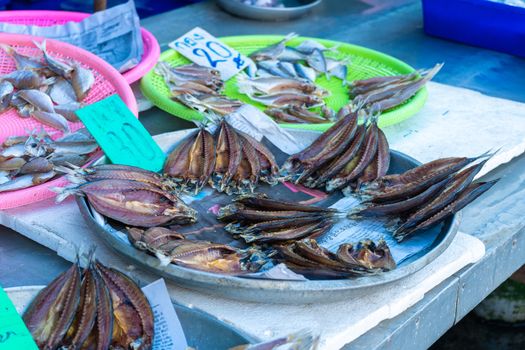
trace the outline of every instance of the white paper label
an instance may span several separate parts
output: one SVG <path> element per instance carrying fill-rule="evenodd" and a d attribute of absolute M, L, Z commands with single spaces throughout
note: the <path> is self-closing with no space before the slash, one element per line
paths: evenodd
<path fill-rule="evenodd" d="M 187 342 L 181 325 L 170 298 L 164 280 L 160 279 L 142 288 L 142 290 L 146 296 L 152 308 L 154 316 L 154 339 L 153 350 L 183 350 L 187 349 Z"/>
<path fill-rule="evenodd" d="M 203 66 L 213 68 L 219 71 L 223 80 L 227 80 L 235 75 L 249 65 L 250 59 L 225 44 L 201 28 L 197 27 L 170 43 L 169 47 L 175 50 L 193 62 Z"/>

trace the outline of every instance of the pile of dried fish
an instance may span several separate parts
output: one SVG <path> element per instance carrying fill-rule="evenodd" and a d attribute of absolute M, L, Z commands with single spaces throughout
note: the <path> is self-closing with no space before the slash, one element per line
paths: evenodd
<path fill-rule="evenodd" d="M 152 309 L 147 299 L 139 287 L 125 275 L 96 261 L 82 271 L 77 262 L 68 269 L 40 291 L 23 315 L 24 321 L 40 349 L 152 349 L 154 333 L 154 321 Z"/>
<path fill-rule="evenodd" d="M 344 60 L 337 60 L 327 57 L 324 53 L 337 50 L 337 45 L 329 48 L 317 41 L 313 40 L 305 40 L 295 47 L 285 45 L 291 40 L 298 36 L 294 33 L 290 33 L 277 43 L 253 52 L 249 57 L 256 63 L 256 67 L 249 67 L 247 72 L 250 77 L 258 76 L 263 77 L 270 76 L 288 78 L 301 78 L 313 82 L 317 79 L 317 74 L 325 74 L 328 80 L 332 75 L 342 80 L 346 83 L 348 61 Z"/>
<path fill-rule="evenodd" d="M 43 57 L 35 58 L 18 53 L 15 49 L 7 45 L 0 46 L 3 50 L 13 58 L 16 64 L 17 70 L 0 76 L 0 112 L 10 107 L 16 108 L 20 116 L 25 118 L 32 117 L 46 125 L 67 133 L 69 129 L 68 121 L 74 122 L 79 120 L 74 112 L 83 106 L 82 102 L 89 92 L 95 81 L 93 73 L 76 62 L 61 60 L 49 54 L 46 49 L 46 42 L 44 41 L 40 44 L 35 42 L 36 46 L 42 51 Z"/>
<path fill-rule="evenodd" d="M 165 174 L 173 179 L 174 183 L 182 190 L 197 192 L 208 182 L 220 192 L 233 193 L 249 191 L 253 191 L 259 181 L 275 184 L 278 170 L 273 154 L 264 145 L 247 134 L 235 129 L 222 119 L 214 137 L 206 130 L 202 128 L 186 138 L 172 151 L 167 160 L 164 169 Z"/>
<path fill-rule="evenodd" d="M 299 123 L 297 124 L 307 123 L 316 124 L 333 122 L 335 119 L 335 114 L 331 109 L 324 105 L 320 114 L 310 111 L 306 108 L 300 106 L 292 105 L 287 107 L 273 108 L 269 108 L 265 110 L 265 113 L 280 122 L 287 123 Z"/>
<path fill-rule="evenodd" d="M 376 77 L 363 80 L 355 80 L 350 85 L 349 90 L 353 106 L 359 106 L 364 105 L 372 111 L 376 112 L 381 112 L 402 104 L 414 95 L 429 81 L 439 72 L 444 64 L 437 64 L 434 68 L 424 71 L 417 71 L 405 75 Z"/>
<path fill-rule="evenodd" d="M 93 168 L 72 170 L 62 167 L 58 170 L 71 173 L 68 178 L 77 184 L 62 188 L 52 189 L 59 193 L 56 201 L 61 201 L 72 194 L 86 197 L 89 202 L 100 214 L 128 225 L 143 227 L 152 227 L 171 224 L 188 224 L 196 221 L 196 214 L 195 210 L 186 205 L 182 200 L 166 188 L 159 174 L 138 168 L 120 165 L 100 165 Z"/>
<path fill-rule="evenodd" d="M 328 92 L 316 86 L 315 84 L 302 79 L 275 77 L 263 77 L 250 79 L 241 75 L 238 81 L 239 92 L 246 94 L 253 100 L 267 106 L 277 108 L 283 108 L 293 106 L 309 108 L 318 107 L 324 105 L 323 97 L 328 96 Z"/>
<path fill-rule="evenodd" d="M 397 216 L 401 218 L 401 222 L 394 231 L 394 236 L 399 242 L 411 236 L 417 231 L 427 229 L 460 210 L 493 186 L 497 181 L 481 182 L 472 182 L 488 159 L 473 163 L 479 159 L 488 155 L 473 158 L 457 157 L 440 159 L 421 165 L 402 174 L 384 176 L 367 185 L 364 191 L 365 202 L 362 207 L 358 208 L 350 213 L 350 217 L 371 216 Z"/>
<path fill-rule="evenodd" d="M 268 259 L 263 252 L 254 248 L 244 249 L 236 248 L 228 245 L 209 242 L 207 241 L 186 239 L 184 235 L 170 229 L 159 227 L 154 227 L 146 230 L 135 228 L 128 228 L 127 232 L 130 242 L 139 249 L 147 251 L 153 254 L 157 257 L 166 265 L 170 263 L 209 272 L 240 275 L 251 272 L 256 272 L 264 265 L 268 263 Z"/>
<path fill-rule="evenodd" d="M 175 67 L 170 66 L 167 62 L 159 61 L 155 68 L 155 73 L 162 76 L 174 99 L 190 108 L 194 109 L 200 112 L 212 112 L 216 114 L 223 115 L 229 114 L 233 112 L 243 104 L 239 101 L 230 99 L 220 94 L 224 84 L 221 78 L 219 71 L 206 67 L 194 64 Z"/>
<path fill-rule="evenodd" d="M 93 153 L 99 146 L 85 128 L 74 133 L 66 135 L 56 140 L 52 140 L 44 131 L 26 136 L 13 136 L 6 139 L 0 149 L 0 192 L 18 190 L 46 182 L 54 178 L 57 174 L 54 168 L 68 163 L 78 165 L 82 165 L 87 162 L 89 154 Z"/>
<path fill-rule="evenodd" d="M 326 190 L 330 192 L 348 186 L 358 188 L 363 184 L 374 180 L 386 174 L 390 161 L 390 154 L 387 140 L 383 132 L 378 128 L 376 118 L 372 117 L 370 121 L 359 124 L 358 111 L 350 112 L 348 108 L 344 107 L 339 112 L 339 119 L 335 124 L 322 134 L 306 149 L 289 157 L 282 167 L 282 171 L 286 178 L 312 188 L 320 188 L 326 185 Z"/>
<path fill-rule="evenodd" d="M 318 244 L 316 240 L 312 239 L 305 239 L 289 244 L 273 246 L 278 252 L 278 259 L 286 264 L 289 268 L 298 273 L 308 276 L 337 277 L 348 277 L 374 274 L 395 269 L 396 264 L 385 241 L 381 240 L 377 245 L 373 242 L 369 240 L 358 243 L 355 247 L 351 244 L 341 244 L 335 254 Z"/>
<path fill-rule="evenodd" d="M 229 223 L 224 229 L 236 236 L 240 236 L 248 243 L 256 242 L 260 243 L 267 242 L 271 243 L 291 241 L 308 237 L 315 238 L 327 232 L 333 225 L 338 213 L 335 209 L 330 209 L 268 199 L 261 195 L 246 195 L 235 199 L 235 203 L 221 208 L 218 214 L 218 219 Z"/>

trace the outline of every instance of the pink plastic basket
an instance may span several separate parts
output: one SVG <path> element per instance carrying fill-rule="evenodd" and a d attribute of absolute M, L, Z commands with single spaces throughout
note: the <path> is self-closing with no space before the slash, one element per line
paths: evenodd
<path fill-rule="evenodd" d="M 0 11 L 0 22 L 5 22 L 15 24 L 42 26 L 60 25 L 70 21 L 79 22 L 92 14 L 88 13 L 63 11 L 27 10 L 20 11 Z M 136 66 L 122 74 L 130 84 L 138 80 L 154 67 L 160 55 L 160 47 L 155 37 L 150 32 L 143 28 L 141 28 L 144 52 L 140 63 Z"/>
<path fill-rule="evenodd" d="M 106 97 L 117 93 L 136 116 L 138 116 L 136 100 L 128 83 L 119 72 L 99 57 L 75 46 L 58 41 L 47 39 L 47 51 L 52 55 L 59 58 L 73 60 L 92 70 L 95 76 L 95 83 L 87 96 L 83 101 L 89 104 L 100 100 Z M 54 196 L 49 187 L 63 186 L 66 182 L 62 177 L 44 184 L 17 191 L 0 193 L 0 209 L 7 209 L 43 200 Z M 40 129 L 43 125 L 32 118 L 21 118 L 15 110 L 11 108 L 0 114 L 0 144 L 9 136 L 24 135 L 31 130 Z M 44 38 L 27 35 L 0 33 L 0 43 L 11 45 L 20 53 L 37 57 L 41 55 L 41 51 L 35 47 L 33 41 L 41 42 Z M 6 74 L 16 69 L 13 59 L 0 49 L 0 74 Z M 63 134 L 52 128 L 44 127 L 51 137 L 57 138 Z M 70 127 L 72 131 L 82 128 L 82 122 L 70 123 Z"/>

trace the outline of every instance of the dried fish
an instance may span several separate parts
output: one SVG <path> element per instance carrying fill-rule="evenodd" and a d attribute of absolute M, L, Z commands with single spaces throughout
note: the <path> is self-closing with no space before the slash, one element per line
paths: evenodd
<path fill-rule="evenodd" d="M 45 349 L 57 349 L 74 319 L 76 310 L 79 304 L 80 298 L 81 285 L 80 270 L 78 264 L 73 264 L 67 271 L 60 275 L 48 286 L 39 292 L 39 293 L 24 313 L 23 318 L 25 323 L 39 347 Z"/>
<path fill-rule="evenodd" d="M 6 44 L 0 44 L 0 48 L 13 58 L 16 64 L 17 70 L 40 70 L 45 67 L 42 62 L 32 57 L 20 54 L 12 47 Z"/>
<path fill-rule="evenodd" d="M 70 103 L 55 105 L 54 108 L 55 113 L 62 115 L 66 119 L 71 122 L 77 122 L 80 120 L 79 119 L 75 112 L 84 106 L 82 103 L 76 102 L 70 102 Z"/>
<path fill-rule="evenodd" d="M 40 43 L 34 42 L 35 46 L 41 50 L 48 67 L 55 73 L 67 79 L 69 79 L 74 68 L 69 64 L 55 58 L 47 52 L 46 45 L 46 40 L 44 40 Z"/>
<path fill-rule="evenodd" d="M 77 101 L 82 101 L 87 95 L 95 82 L 95 78 L 92 71 L 81 66 L 81 65 L 77 63 L 73 65 L 73 69 L 71 73 L 71 84 L 75 93 Z"/>
<path fill-rule="evenodd" d="M 53 171 L 49 171 L 49 172 L 33 174 L 29 174 L 16 177 L 0 185 L 0 192 L 4 192 L 17 190 L 27 188 L 32 186 L 41 184 L 50 180 L 56 176 L 56 173 Z"/>
<path fill-rule="evenodd" d="M 264 105 L 269 106 L 275 107 L 300 106 L 304 106 L 308 108 L 312 108 L 322 106 L 324 102 L 321 97 L 317 96 L 298 93 L 292 93 L 284 92 L 270 95 L 260 96 L 252 95 L 248 95 L 251 99 Z"/>
<path fill-rule="evenodd" d="M 40 122 L 46 125 L 50 126 L 59 130 L 65 133 L 69 133 L 70 131 L 69 125 L 66 119 L 61 115 L 54 112 L 48 112 L 36 110 L 31 113 L 31 116 Z"/>
<path fill-rule="evenodd" d="M 71 83 L 67 80 L 59 76 L 51 87 L 49 93 L 49 95 L 53 102 L 57 103 L 59 105 L 66 105 L 70 104 L 77 103 L 77 99 L 75 91 Z"/>
<path fill-rule="evenodd" d="M 32 105 L 38 110 L 44 112 L 50 113 L 54 113 L 53 103 L 50 97 L 42 91 L 34 89 L 24 89 L 17 92 L 17 96 L 24 100 L 28 103 Z"/>
<path fill-rule="evenodd" d="M 60 201 L 71 195 L 86 196 L 91 205 L 101 214 L 128 225 L 143 227 L 149 227 L 165 225 L 173 223 L 184 224 L 195 222 L 196 218 L 196 212 L 185 204 L 180 198 L 152 184 L 132 180 L 110 179 L 104 179 L 63 188 L 52 189 L 59 193 L 56 201 Z"/>
<path fill-rule="evenodd" d="M 109 291 L 112 303 L 112 311 L 114 315 L 113 330 L 112 338 L 110 348 L 133 349 L 152 349 L 154 331 L 154 321 L 153 312 L 149 303 L 146 297 L 139 287 L 130 279 L 122 273 L 112 268 L 108 268 L 100 263 L 95 263 L 95 269 L 102 278 Z"/>
<path fill-rule="evenodd" d="M 275 44 L 256 51 L 248 56 L 253 60 L 257 62 L 260 61 L 268 60 L 277 58 L 285 51 L 287 43 L 298 35 L 294 33 L 289 33 L 281 40 Z"/>
<path fill-rule="evenodd" d="M 294 68 L 297 73 L 298 76 L 306 79 L 311 82 L 313 82 L 316 80 L 317 76 L 316 70 L 312 68 L 306 66 L 300 63 L 294 63 Z"/>
<path fill-rule="evenodd" d="M 15 88 L 20 89 L 36 89 L 45 84 L 45 79 L 40 76 L 39 74 L 34 71 L 28 70 L 17 70 L 6 74 L 2 75 L 0 79 L 4 81 L 7 81 L 12 84 Z"/>

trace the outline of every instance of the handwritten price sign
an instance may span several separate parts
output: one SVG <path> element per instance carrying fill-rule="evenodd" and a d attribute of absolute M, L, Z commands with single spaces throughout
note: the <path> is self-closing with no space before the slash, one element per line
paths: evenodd
<path fill-rule="evenodd" d="M 210 34 L 201 28 L 197 27 L 169 44 L 169 46 L 193 62 L 203 66 L 211 67 L 219 71 L 223 80 L 227 80 L 249 65 L 250 59 L 226 45 Z"/>

